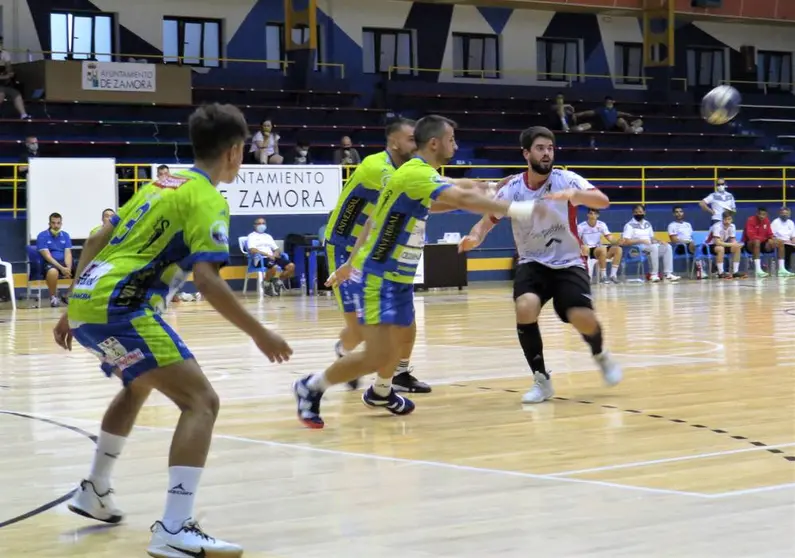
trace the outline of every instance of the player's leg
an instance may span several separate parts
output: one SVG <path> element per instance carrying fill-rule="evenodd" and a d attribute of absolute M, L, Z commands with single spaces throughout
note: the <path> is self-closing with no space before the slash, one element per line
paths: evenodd
<path fill-rule="evenodd" d="M 414 368 L 410 365 L 410 361 L 416 339 L 416 322 L 413 322 L 407 329 L 405 340 L 401 344 L 401 349 L 399 357 L 399 362 L 394 371 L 394 375 L 392 380 L 392 384 L 395 390 L 400 392 L 417 393 L 429 393 L 433 390 L 430 385 L 417 379 L 413 373 Z"/>
<path fill-rule="evenodd" d="M 401 356 L 401 350 L 409 341 L 413 334 L 410 327 L 414 320 L 413 295 L 412 285 L 397 284 L 378 277 L 365 275 L 360 282 L 348 282 L 353 297 L 361 333 L 365 344 L 364 351 L 348 354 L 338 359 L 322 373 L 304 377 L 294 383 L 294 393 L 298 403 L 298 415 L 301 422 L 311 428 L 321 428 L 325 425 L 320 415 L 320 402 L 325 391 L 332 385 L 351 381 L 375 370 L 378 374 L 374 384 L 363 396 L 366 404 L 373 406 L 382 406 L 394 414 L 404 415 L 413 411 L 414 404 L 396 393 L 391 384 L 393 374 Z"/>
<path fill-rule="evenodd" d="M 572 267 L 553 271 L 551 278 L 553 303 L 556 312 L 561 320 L 565 323 L 570 323 L 582 336 L 591 349 L 592 354 L 602 373 L 605 382 L 609 385 L 614 385 L 620 382 L 623 376 L 621 368 L 604 347 L 603 330 L 593 309 L 590 285 L 585 271 L 579 267 Z"/>
<path fill-rule="evenodd" d="M 712 246 L 710 250 L 715 256 L 717 270 L 720 278 L 725 278 L 726 274 L 725 273 L 724 265 L 725 253 L 725 248 L 722 246 Z"/>
<path fill-rule="evenodd" d="M 50 298 L 51 306 L 58 306 L 59 302 L 57 296 L 57 285 L 60 274 L 58 269 L 49 265 L 45 266 L 45 279 Z"/>
<path fill-rule="evenodd" d="M 333 288 L 333 292 L 344 318 L 345 324 L 339 335 L 339 339 L 335 345 L 335 352 L 338 358 L 342 358 L 361 344 L 363 340 L 353 298 L 351 282 L 347 281 Z M 326 249 L 328 271 L 329 275 L 333 274 L 338 268 L 346 262 L 348 255 L 347 251 L 327 242 Z M 359 377 L 347 382 L 350 388 L 356 390 L 359 386 Z"/>
<path fill-rule="evenodd" d="M 777 251 L 778 260 L 777 263 L 777 277 L 791 277 L 793 274 L 786 269 L 786 246 L 783 240 L 779 239 L 773 239 L 769 242 L 774 246 L 770 246 Z"/>
<path fill-rule="evenodd" d="M 623 254 L 623 250 L 621 246 L 616 245 L 612 245 L 608 251 L 608 255 L 611 259 L 611 267 L 610 280 L 614 283 L 618 283 L 617 275 L 620 268 L 621 261 Z"/>
<path fill-rule="evenodd" d="M 597 260 L 599 266 L 600 274 L 600 280 L 603 282 L 608 282 L 607 273 L 607 247 L 603 246 L 599 246 L 593 249 L 593 255 Z"/>
<path fill-rule="evenodd" d="M 747 251 L 751 253 L 754 262 L 755 270 L 755 275 L 758 277 L 767 277 L 768 273 L 764 272 L 761 266 L 761 254 L 762 246 L 760 241 L 756 240 L 749 240 L 746 245 Z"/>
<path fill-rule="evenodd" d="M 651 245 L 647 245 L 643 246 L 643 250 L 647 253 L 650 261 L 651 275 L 651 280 L 655 282 L 660 280 L 659 273 L 659 261 L 660 255 L 659 248 L 659 244 L 653 243 Z"/>
<path fill-rule="evenodd" d="M 730 248 L 732 256 L 732 276 L 735 278 L 741 278 L 745 276 L 739 269 L 740 267 L 742 251 L 742 245 L 734 243 Z"/>
<path fill-rule="evenodd" d="M 673 251 L 671 245 L 668 243 L 659 243 L 660 251 L 663 261 L 663 270 L 666 280 L 673 281 L 677 281 L 681 278 L 673 273 Z"/>
<path fill-rule="evenodd" d="M 538 317 L 543 306 L 549 299 L 547 292 L 546 267 L 536 263 L 525 263 L 517 265 L 513 289 L 518 338 L 525 357 L 534 377 L 534 384 L 528 392 L 522 397 L 522 403 L 540 403 L 552 397 L 554 393 L 551 383 L 549 371 L 545 365 L 543 350 L 543 342 L 538 324 Z"/>

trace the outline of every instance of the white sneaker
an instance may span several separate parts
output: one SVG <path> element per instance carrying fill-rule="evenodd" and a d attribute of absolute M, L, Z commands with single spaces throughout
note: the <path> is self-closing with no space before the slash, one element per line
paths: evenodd
<path fill-rule="evenodd" d="M 599 366 L 605 382 L 608 386 L 613 386 L 619 383 L 623 377 L 623 373 L 620 366 L 612 357 L 608 351 L 604 350 L 601 354 L 593 356 Z"/>
<path fill-rule="evenodd" d="M 166 529 L 162 522 L 158 521 L 151 526 L 152 536 L 147 552 L 151 556 L 157 558 L 188 558 L 192 557 L 201 558 L 236 558 L 242 556 L 244 550 L 241 546 L 216 539 L 205 534 L 195 520 L 187 519 L 178 532 L 172 533 Z"/>
<path fill-rule="evenodd" d="M 551 380 L 548 376 L 550 371 L 547 371 L 547 375 L 540 373 L 534 374 L 535 382 L 533 386 L 522 398 L 522 404 L 533 404 L 543 402 L 553 397 L 554 393 L 551 383 Z"/>
<path fill-rule="evenodd" d="M 672 273 L 669 273 L 665 275 L 665 279 L 673 282 L 677 281 L 681 279 L 681 277 L 676 275 Z"/>
<path fill-rule="evenodd" d="M 653 283 L 660 282 L 660 276 L 657 274 L 652 274 L 650 280 Z"/>
<path fill-rule="evenodd" d="M 68 505 L 69 510 L 81 516 L 112 524 L 116 524 L 122 521 L 124 515 L 115 505 L 112 498 L 113 491 L 111 488 L 103 494 L 98 493 L 95 486 L 91 480 L 83 480 L 72 499 Z"/>

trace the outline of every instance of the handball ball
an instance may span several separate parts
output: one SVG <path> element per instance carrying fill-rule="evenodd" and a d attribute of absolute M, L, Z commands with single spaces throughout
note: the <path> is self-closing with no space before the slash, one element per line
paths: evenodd
<path fill-rule="evenodd" d="M 722 125 L 727 123 L 736 117 L 739 112 L 741 103 L 741 95 L 735 88 L 728 85 L 722 85 L 713 89 L 703 97 L 701 105 L 701 115 L 709 124 L 716 125 Z"/>

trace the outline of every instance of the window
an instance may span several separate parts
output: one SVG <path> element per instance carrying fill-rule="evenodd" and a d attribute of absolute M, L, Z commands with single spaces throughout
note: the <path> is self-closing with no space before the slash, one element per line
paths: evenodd
<path fill-rule="evenodd" d="M 286 58 L 284 34 L 284 23 L 276 22 L 267 23 L 265 36 L 266 44 L 266 67 L 270 69 L 282 70 L 282 66 L 281 62 Z M 292 30 L 292 39 L 295 44 L 303 44 L 309 42 L 309 30 L 308 26 L 302 24 L 295 26 Z M 320 65 L 323 61 L 323 39 L 320 24 L 317 27 L 317 47 L 314 62 L 314 71 L 320 71 Z"/>
<path fill-rule="evenodd" d="M 726 79 L 725 72 L 725 49 L 705 48 L 696 47 L 687 49 L 687 77 L 689 86 L 703 86 L 710 87 L 719 85 L 722 81 Z"/>
<path fill-rule="evenodd" d="M 221 20 L 210 19 L 188 18 L 165 16 L 163 20 L 163 63 L 180 63 L 185 65 L 209 67 L 219 67 L 222 49 Z"/>
<path fill-rule="evenodd" d="M 497 35 L 477 34 L 453 33 L 453 63 L 454 77 L 499 78 L 499 44 Z"/>
<path fill-rule="evenodd" d="M 537 38 L 537 62 L 538 80 L 543 81 L 564 81 L 569 82 L 582 81 L 580 61 L 580 41 L 576 39 Z"/>
<path fill-rule="evenodd" d="M 83 60 L 90 59 L 107 62 L 112 61 L 115 41 L 114 36 L 114 23 L 112 14 L 89 12 L 51 12 L 50 17 L 50 47 L 52 60 Z"/>
<path fill-rule="evenodd" d="M 642 43 L 621 43 L 617 42 L 615 45 L 615 62 L 614 71 L 616 75 L 615 80 L 615 84 L 628 84 L 639 85 L 643 84 L 643 47 Z"/>
<path fill-rule="evenodd" d="M 769 90 L 792 91 L 792 53 L 786 52 L 764 51 L 757 51 L 757 74 L 759 84 Z"/>
<path fill-rule="evenodd" d="M 415 65 L 413 33 L 409 30 L 397 29 L 363 28 L 363 72 L 368 73 L 388 73 L 392 68 L 394 73 L 402 75 L 416 75 Z"/>

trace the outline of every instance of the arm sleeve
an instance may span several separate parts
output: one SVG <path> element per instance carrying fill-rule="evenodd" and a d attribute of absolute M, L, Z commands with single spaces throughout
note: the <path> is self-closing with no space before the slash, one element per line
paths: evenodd
<path fill-rule="evenodd" d="M 39 233 L 36 240 L 36 249 L 39 251 L 46 249 L 47 249 L 46 242 L 44 235 L 44 233 Z"/>
<path fill-rule="evenodd" d="M 701 200 L 708 205 L 711 205 L 713 201 L 714 197 L 714 194 L 711 193 Z"/>
<path fill-rule="evenodd" d="M 567 178 L 567 184 L 566 188 L 571 188 L 579 190 L 590 190 L 596 188 L 588 180 L 579 175 L 575 173 L 569 172 Z"/>
<path fill-rule="evenodd" d="M 669 235 L 677 235 L 677 233 L 675 229 L 675 224 L 674 222 L 670 222 L 668 226 L 667 231 Z"/>
<path fill-rule="evenodd" d="M 275 241 L 271 235 L 267 235 L 266 239 L 266 243 L 268 247 L 271 251 L 275 251 L 278 250 L 278 246 Z"/>
<path fill-rule="evenodd" d="M 629 223 L 627 223 L 624 228 L 622 234 L 623 238 L 627 239 L 628 240 L 632 240 L 634 235 L 633 234 L 633 229 Z"/>
<path fill-rule="evenodd" d="M 65 239 L 65 244 L 64 249 L 69 249 L 73 248 L 72 241 L 70 235 L 67 233 L 63 232 L 66 238 Z"/>
<path fill-rule="evenodd" d="M 506 182 L 497 192 L 493 199 L 503 201 L 509 201 L 513 196 L 513 190 L 510 185 Z M 501 216 L 489 215 L 491 222 L 495 224 L 499 222 L 503 217 Z M 578 236 L 580 236 L 579 233 L 579 226 L 578 229 Z"/>
<path fill-rule="evenodd" d="M 215 191 L 210 195 L 192 195 L 190 204 L 185 208 L 186 220 L 184 231 L 184 238 L 190 253 L 182 262 L 183 269 L 190 269 L 196 262 L 203 261 L 227 264 L 229 257 L 228 235 L 229 227 L 229 208 L 225 199 Z"/>
<path fill-rule="evenodd" d="M 606 223 L 603 223 L 602 226 L 602 234 L 607 237 L 607 235 L 608 237 L 611 233 L 608 226 L 607 227 Z"/>
<path fill-rule="evenodd" d="M 418 177 L 406 181 L 406 193 L 412 198 L 417 200 L 426 199 L 436 200 L 442 192 L 454 185 L 434 171 L 432 174 L 428 173 L 423 176 L 418 173 Z"/>
<path fill-rule="evenodd" d="M 582 241 L 583 231 L 584 233 L 585 222 L 582 222 L 578 225 L 577 230 L 577 235 Z"/>

